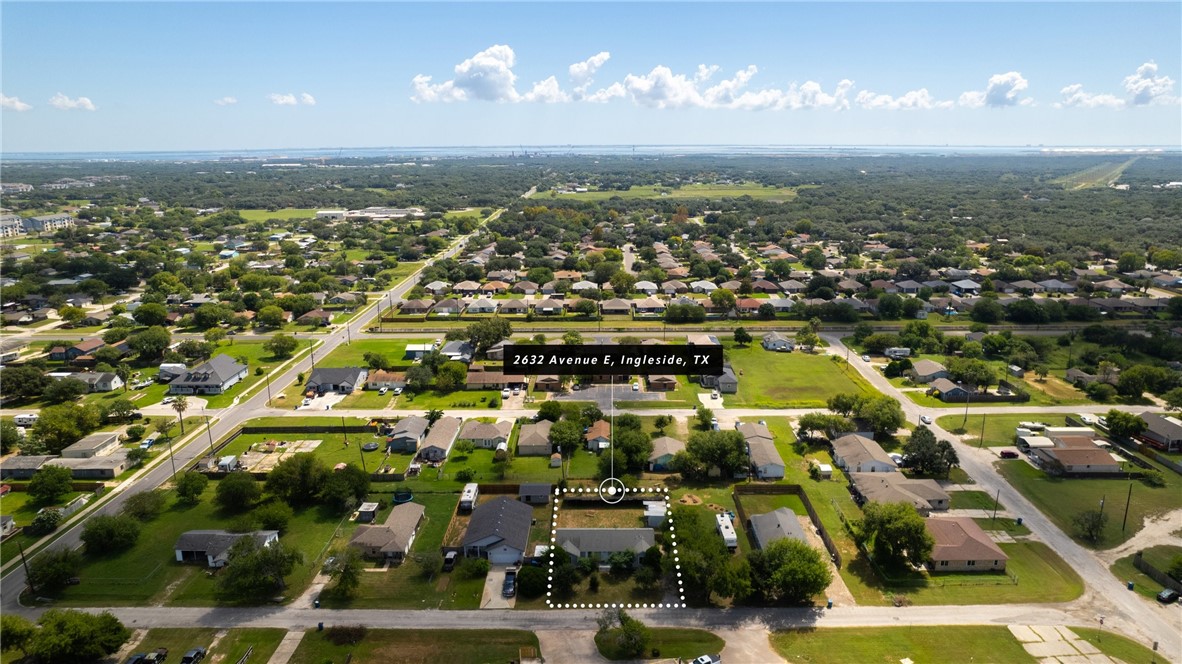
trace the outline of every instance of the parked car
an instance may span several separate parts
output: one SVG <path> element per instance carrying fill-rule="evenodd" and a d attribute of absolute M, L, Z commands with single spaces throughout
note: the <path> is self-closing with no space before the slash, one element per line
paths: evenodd
<path fill-rule="evenodd" d="M 404 388 L 400 387 L 395 387 L 393 391 L 393 395 L 398 395 L 402 394 Z"/>
<path fill-rule="evenodd" d="M 378 390 L 379 395 L 384 395 L 388 392 L 388 388 L 387 387 L 383 387 Z"/>
<path fill-rule="evenodd" d="M 634 382 L 631 387 L 632 391 L 639 391 L 640 387 L 640 386 L 638 382 Z"/>
<path fill-rule="evenodd" d="M 861 356 L 862 361 L 866 362 L 870 362 L 871 360 L 870 356 L 867 354 L 865 354 Z"/>
<path fill-rule="evenodd" d="M 508 388 L 504 388 L 501 392 L 502 399 L 503 398 L 509 398 L 511 395 L 511 390 Z"/>
<path fill-rule="evenodd" d="M 204 659 L 207 653 L 206 649 L 202 647 L 197 647 L 185 653 L 181 660 L 181 664 L 196 664 Z"/>
<path fill-rule="evenodd" d="M 169 397 L 164 397 L 161 402 L 162 405 L 166 405 L 171 403 L 175 401 L 175 397 L 167 396 Z"/>
<path fill-rule="evenodd" d="M 505 598 L 511 598 L 515 596 L 516 592 L 516 585 L 515 583 L 516 573 L 515 569 L 507 571 L 503 585 L 502 596 Z"/>
<path fill-rule="evenodd" d="M 458 552 L 454 551 L 449 551 L 444 555 L 443 566 L 443 571 L 451 571 L 457 563 L 458 556 Z"/>
<path fill-rule="evenodd" d="M 933 424 L 933 419 L 929 416 L 925 415 L 921 415 L 919 419 L 925 425 L 929 425 Z"/>
<path fill-rule="evenodd" d="M 1018 452 L 1011 450 L 1005 450 L 1001 451 L 999 456 L 1004 459 L 1014 459 L 1019 458 Z"/>
<path fill-rule="evenodd" d="M 1156 597 L 1158 602 L 1167 605 L 1179 600 L 1180 594 L 1175 590 L 1167 588 L 1162 590 Z"/>
<path fill-rule="evenodd" d="M 512 393 L 515 397 L 516 396 L 520 394 L 520 387 L 516 386 L 515 385 L 512 389 Z"/>
<path fill-rule="evenodd" d="M 720 394 L 718 390 L 713 390 L 711 394 L 711 398 L 714 399 L 718 399 L 720 398 Z"/>
<path fill-rule="evenodd" d="M 711 654 L 709 655 L 703 655 L 692 660 L 691 664 L 722 664 L 722 659 L 720 654 Z"/>
<path fill-rule="evenodd" d="M 146 439 L 140 443 L 139 447 L 142 449 L 149 449 L 155 444 L 157 440 L 157 436 L 151 436 Z"/>

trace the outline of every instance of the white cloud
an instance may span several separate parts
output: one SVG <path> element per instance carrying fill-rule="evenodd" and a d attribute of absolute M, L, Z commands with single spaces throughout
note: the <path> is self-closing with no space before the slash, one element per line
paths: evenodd
<path fill-rule="evenodd" d="M 412 100 L 418 102 L 446 102 L 475 100 L 516 102 L 522 99 L 515 89 L 516 76 L 511 69 L 515 63 L 515 54 L 511 47 L 504 45 L 494 45 L 455 66 L 455 79 L 436 84 L 431 83 L 432 77 L 418 74 L 412 81 L 414 92 Z"/>
<path fill-rule="evenodd" d="M 926 88 L 909 91 L 900 96 L 896 97 L 886 94 L 880 94 L 869 91 L 860 91 L 854 100 L 861 108 L 873 110 L 927 110 L 952 108 L 955 104 L 951 101 L 941 101 L 934 98 Z"/>
<path fill-rule="evenodd" d="M 1061 89 L 1063 100 L 1054 104 L 1056 108 L 1074 107 L 1089 108 L 1105 107 L 1114 108 L 1123 108 L 1127 102 L 1111 94 L 1096 94 L 1084 92 L 1082 84 L 1073 84 Z"/>
<path fill-rule="evenodd" d="M 659 65 L 646 75 L 639 76 L 630 74 L 625 77 L 623 85 L 634 101 L 642 105 L 658 108 L 677 108 L 691 106 L 703 106 L 703 100 L 697 89 L 697 81 L 692 81 L 682 74 L 674 74 L 667 66 Z"/>
<path fill-rule="evenodd" d="M 570 65 L 568 69 L 568 74 L 571 79 L 577 86 L 581 86 L 591 81 L 594 75 L 611 57 L 610 52 L 603 51 L 586 60 Z"/>
<path fill-rule="evenodd" d="M 238 100 L 234 97 L 230 96 L 226 96 L 213 101 L 214 104 L 221 106 L 233 105 L 238 103 Z"/>
<path fill-rule="evenodd" d="M 276 105 L 287 106 L 294 106 L 298 103 L 294 94 L 269 93 L 268 97 L 271 102 Z"/>
<path fill-rule="evenodd" d="M 1019 93 L 1028 88 L 1029 82 L 1018 72 L 1011 71 L 1003 74 L 996 74 L 990 77 L 985 91 L 969 91 L 962 94 L 958 100 L 959 105 L 971 108 L 979 108 L 984 106 L 997 107 L 1004 107 L 1018 105 L 1033 105 L 1033 99 L 1019 97 Z"/>
<path fill-rule="evenodd" d="M 304 91 L 300 96 L 300 102 L 305 105 L 316 105 L 316 99 L 310 94 Z"/>
<path fill-rule="evenodd" d="M 521 96 L 521 101 L 529 102 L 558 103 L 569 102 L 573 98 L 567 93 L 562 91 L 557 80 L 553 75 L 542 81 L 535 83 L 531 91 Z"/>
<path fill-rule="evenodd" d="M 596 103 L 605 103 L 615 98 L 624 97 L 628 94 L 622 83 L 616 82 L 607 87 L 599 90 L 582 98 L 581 100 Z"/>
<path fill-rule="evenodd" d="M 1152 60 L 1138 67 L 1135 73 L 1126 77 L 1123 81 L 1125 89 L 1132 97 L 1132 103 L 1136 105 L 1159 104 L 1173 104 L 1178 103 L 1179 99 L 1169 94 L 1173 90 L 1174 81 L 1167 76 L 1156 76 L 1158 65 Z"/>
<path fill-rule="evenodd" d="M 87 97 L 79 97 L 72 99 L 59 92 L 49 99 L 49 105 L 60 110 L 78 110 L 95 111 L 96 107 L 92 101 Z"/>
<path fill-rule="evenodd" d="M 17 97 L 10 97 L 0 94 L 0 108 L 21 112 L 31 110 L 32 106 L 22 101 Z"/>

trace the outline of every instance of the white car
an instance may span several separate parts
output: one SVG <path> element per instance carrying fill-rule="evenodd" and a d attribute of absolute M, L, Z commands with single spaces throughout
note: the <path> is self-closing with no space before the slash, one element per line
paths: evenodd
<path fill-rule="evenodd" d="M 862 361 L 866 362 L 870 362 L 871 360 L 870 356 L 867 354 L 865 354 L 861 356 Z"/>
<path fill-rule="evenodd" d="M 394 396 L 395 395 L 399 395 L 403 392 L 403 388 L 401 387 L 395 387 L 393 391 Z"/>
<path fill-rule="evenodd" d="M 508 388 L 504 388 L 501 393 L 502 398 L 506 398 L 510 397 L 512 391 Z"/>
<path fill-rule="evenodd" d="M 921 423 L 925 425 L 929 425 L 933 424 L 933 419 L 929 416 L 925 415 L 921 415 L 919 419 L 920 419 Z"/>
<path fill-rule="evenodd" d="M 520 387 L 516 386 L 514 386 L 512 390 L 512 395 L 516 396 L 520 394 Z"/>
<path fill-rule="evenodd" d="M 384 395 L 388 392 L 388 388 L 387 387 L 383 387 L 378 390 L 379 395 Z"/>
<path fill-rule="evenodd" d="M 718 390 L 714 390 L 711 394 L 711 398 L 714 399 L 718 399 L 720 398 L 720 394 Z"/>
<path fill-rule="evenodd" d="M 631 387 L 632 391 L 635 391 L 633 392 L 639 391 L 640 387 L 639 383 L 638 382 L 634 382 Z"/>
<path fill-rule="evenodd" d="M 175 401 L 175 397 L 165 397 L 161 402 L 162 405 L 166 405 L 171 403 Z"/>

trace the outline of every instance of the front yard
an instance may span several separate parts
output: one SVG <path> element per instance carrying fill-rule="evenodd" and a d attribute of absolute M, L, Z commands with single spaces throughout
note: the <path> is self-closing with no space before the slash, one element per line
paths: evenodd
<path fill-rule="evenodd" d="M 518 661 L 523 648 L 539 653 L 539 644 L 536 636 L 533 632 L 499 629 L 491 630 L 419 630 L 369 629 L 358 645 L 335 645 L 328 640 L 329 633 L 312 630 L 306 634 L 290 660 L 290 664 L 319 664 L 352 660 L 358 662 L 446 662 L 450 664 L 484 664 L 488 662 Z"/>

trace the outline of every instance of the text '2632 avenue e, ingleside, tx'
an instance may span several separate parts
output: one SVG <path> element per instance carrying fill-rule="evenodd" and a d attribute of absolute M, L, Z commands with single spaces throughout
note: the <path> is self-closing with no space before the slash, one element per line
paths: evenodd
<path fill-rule="evenodd" d="M 679 374 L 722 374 L 724 366 L 722 347 L 689 347 L 632 345 L 566 346 L 506 345 L 504 359 L 504 373 L 514 375 L 543 374 L 598 375 Z"/>

